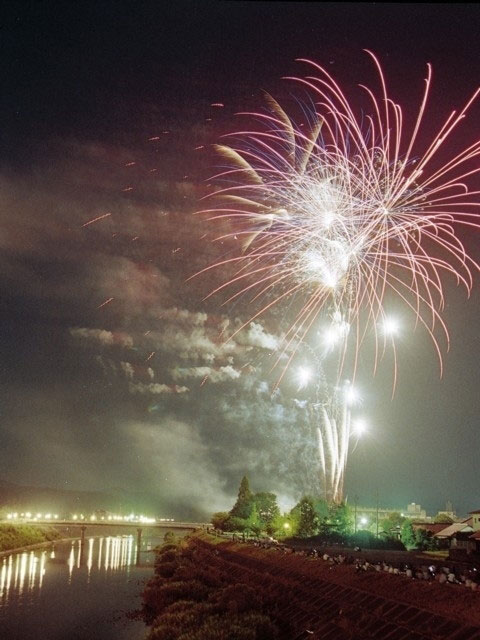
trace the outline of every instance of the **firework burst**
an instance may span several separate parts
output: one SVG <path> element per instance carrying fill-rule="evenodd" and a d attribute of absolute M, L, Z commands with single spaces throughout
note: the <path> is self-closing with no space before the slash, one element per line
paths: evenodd
<path fill-rule="evenodd" d="M 256 126 L 228 135 L 228 144 L 215 147 L 229 164 L 214 177 L 219 187 L 207 197 L 208 207 L 203 210 L 213 221 L 227 221 L 229 229 L 220 239 L 230 238 L 241 244 L 236 254 L 206 268 L 234 268 L 234 274 L 210 294 L 233 289 L 225 304 L 244 296 L 257 305 L 248 322 L 292 298 L 298 306 L 287 330 L 278 360 L 289 362 L 281 371 L 279 383 L 299 346 L 323 316 L 329 319 L 331 332 L 343 327 L 337 349 L 337 384 L 348 361 L 350 380 L 355 378 L 359 352 L 368 335 L 374 334 L 374 370 L 389 340 L 394 353 L 394 388 L 397 368 L 394 336 L 386 309 L 386 300 L 395 297 L 414 313 L 415 324 L 423 325 L 432 340 L 443 368 L 437 326 L 448 344 L 448 330 L 441 316 L 444 305 L 444 276 L 449 273 L 470 292 L 477 263 L 468 253 L 456 231 L 461 227 L 479 229 L 478 191 L 470 188 L 471 177 L 479 172 L 480 140 L 440 163 L 439 158 L 445 156 L 447 141 L 479 93 L 478 89 L 462 110 L 452 112 L 428 145 L 420 145 L 419 140 L 431 84 L 430 64 L 417 116 L 410 131 L 404 131 L 402 108 L 388 96 L 384 75 L 376 57 L 368 51 L 378 71 L 381 90 L 379 97 L 369 88 L 360 84 L 371 105 L 371 114 L 358 117 L 338 84 L 326 70 L 314 62 L 303 60 L 316 75 L 290 79 L 310 93 L 312 108 L 303 111 L 307 122 L 297 124 L 270 95 L 266 95 L 267 111 L 244 114 L 256 122 Z M 336 402 L 337 409 L 323 413 L 319 452 L 324 465 L 324 482 L 333 468 L 335 477 L 328 481 L 335 500 L 341 494 L 350 430 L 350 413 L 343 400 Z"/>

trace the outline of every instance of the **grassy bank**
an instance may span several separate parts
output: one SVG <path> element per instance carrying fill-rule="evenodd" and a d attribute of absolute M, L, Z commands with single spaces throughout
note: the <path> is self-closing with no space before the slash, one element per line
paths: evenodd
<path fill-rule="evenodd" d="M 25 546 L 42 543 L 59 539 L 61 534 L 51 527 L 45 526 L 23 525 L 0 524 L 0 552 L 14 550 Z"/>
<path fill-rule="evenodd" d="M 143 620 L 152 627 L 147 640 L 280 640 L 279 631 L 275 623 L 276 594 L 250 581 L 248 573 L 242 571 L 240 575 L 234 575 L 217 554 L 216 545 L 203 543 L 199 535 L 175 544 L 166 544 L 157 551 L 154 576 L 147 584 L 143 594 Z"/>
<path fill-rule="evenodd" d="M 386 610 L 385 616 L 379 599 L 400 604 L 404 608 L 417 608 L 423 614 L 425 627 L 433 623 L 434 629 L 429 628 L 426 637 L 447 637 L 437 632 L 437 628 L 446 621 L 455 621 L 455 625 L 467 624 L 480 629 L 480 590 L 474 591 L 461 585 L 443 585 L 436 581 L 414 580 L 402 575 L 393 575 L 384 571 L 371 570 L 358 572 L 352 564 L 336 564 L 299 553 L 285 554 L 274 548 L 264 549 L 248 544 L 234 543 L 226 540 L 213 546 L 212 541 L 206 533 L 195 535 L 201 542 L 218 551 L 216 558 L 236 564 L 239 572 L 243 571 L 257 573 L 266 584 L 268 575 L 276 586 L 283 584 L 287 593 L 290 588 L 290 595 L 288 599 L 283 592 L 279 598 L 280 611 L 284 613 L 288 610 L 289 600 L 300 611 L 305 605 L 306 613 L 320 612 L 318 603 L 311 607 L 308 603 L 314 600 L 324 588 L 337 589 L 338 593 L 332 599 L 344 613 L 334 624 L 345 624 L 349 629 L 353 624 L 362 626 L 364 614 L 378 616 L 391 624 L 390 613 Z M 432 556 L 410 552 L 368 550 L 354 555 L 374 562 L 384 560 L 388 563 L 407 562 L 418 567 L 432 563 Z M 369 599 L 360 608 L 372 607 L 374 612 L 360 611 L 352 600 L 354 592 L 368 593 Z M 445 559 L 434 557 L 433 563 L 441 567 Z M 360 629 L 358 635 L 352 634 L 350 638 L 363 637 Z M 325 612 L 330 621 L 328 609 L 325 603 Z M 339 553 L 338 547 L 333 553 Z M 448 637 L 454 636 L 452 631 Z M 345 636 L 336 634 L 338 638 Z M 412 638 L 417 636 L 412 632 Z"/>

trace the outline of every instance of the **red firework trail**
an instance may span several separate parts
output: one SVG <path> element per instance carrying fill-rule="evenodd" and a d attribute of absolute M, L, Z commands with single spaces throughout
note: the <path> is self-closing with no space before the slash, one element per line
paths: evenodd
<path fill-rule="evenodd" d="M 99 216 L 95 218 L 88 221 L 82 225 L 81 226 L 82 228 L 90 225 L 108 217 L 112 215 L 111 213 L 106 213 L 104 214 Z"/>
<path fill-rule="evenodd" d="M 113 301 L 114 299 L 114 297 L 111 297 L 107 299 L 96 308 L 99 309 L 107 305 Z"/>
<path fill-rule="evenodd" d="M 480 139 L 448 158 L 447 142 L 480 92 L 479 88 L 463 108 L 452 112 L 428 144 L 418 142 L 431 86 L 431 68 L 428 64 L 425 88 L 412 129 L 405 131 L 402 108 L 388 96 L 386 80 L 376 56 L 369 52 L 380 78 L 380 96 L 361 84 L 371 104 L 371 113 L 357 115 L 339 85 L 326 69 L 311 61 L 302 59 L 316 75 L 290 79 L 311 93 L 312 107 L 307 115 L 309 125 L 301 129 L 272 96 L 266 95 L 268 111 L 240 114 L 253 120 L 256 125 L 225 136 L 232 143 L 215 146 L 227 165 L 214 178 L 217 188 L 206 197 L 209 207 L 198 213 L 206 213 L 211 221 L 228 222 L 231 230 L 215 239 L 221 241 L 239 239 L 242 248 L 235 254 L 205 268 L 200 273 L 216 268 L 235 272 L 208 295 L 232 290 L 224 304 L 249 295 L 249 302 L 258 305 L 245 325 L 277 305 L 298 305 L 279 357 L 292 358 L 296 348 L 323 317 L 329 324 L 334 316 L 349 328 L 347 341 L 353 343 L 353 378 L 360 350 L 371 328 L 375 345 L 374 369 L 385 350 L 388 303 L 395 298 L 414 314 L 415 324 L 423 326 L 433 341 L 442 368 L 441 348 L 436 330 L 439 326 L 448 347 L 448 331 L 441 314 L 444 307 L 444 276 L 449 274 L 470 293 L 478 263 L 467 253 L 457 229 L 479 230 L 479 190 L 469 184 L 479 171 Z M 396 356 L 393 335 L 389 336 L 393 350 Z"/>
<path fill-rule="evenodd" d="M 458 231 L 480 231 L 479 190 L 471 180 L 479 176 L 480 139 L 453 154 L 447 144 L 479 93 L 479 88 L 462 109 L 452 112 L 426 145 L 421 129 L 430 92 L 432 72 L 428 64 L 425 88 L 412 128 L 405 129 L 402 108 L 388 95 L 386 78 L 376 57 L 369 51 L 380 80 L 380 94 L 361 84 L 371 107 L 357 114 L 336 80 L 324 67 L 305 59 L 311 73 L 302 78 L 288 78 L 310 94 L 310 106 L 303 105 L 302 124 L 297 125 L 274 98 L 266 96 L 268 110 L 245 114 L 253 123 L 226 137 L 229 143 L 217 146 L 225 165 L 214 178 L 217 189 L 206 197 L 208 218 L 228 230 L 216 238 L 221 243 L 231 241 L 234 253 L 200 271 L 225 270 L 225 280 L 209 294 L 230 292 L 224 304 L 246 298 L 253 308 L 248 321 L 234 330 L 231 338 L 253 321 L 278 305 L 283 315 L 291 316 L 277 360 L 283 367 L 277 387 L 300 346 L 319 352 L 308 344 L 307 335 L 322 328 L 335 351 L 336 377 L 320 399 L 319 394 L 307 405 L 318 430 L 318 452 L 326 498 L 337 502 L 342 500 L 344 475 L 352 430 L 350 405 L 360 349 L 368 340 L 374 351 L 374 371 L 389 342 L 393 352 L 395 389 L 397 369 L 394 320 L 388 315 L 389 304 L 398 302 L 413 314 L 415 326 L 422 325 L 433 341 L 442 368 L 442 353 L 437 326 L 448 348 L 448 331 L 441 314 L 445 305 L 445 281 L 450 275 L 470 293 L 479 263 L 468 254 Z"/>

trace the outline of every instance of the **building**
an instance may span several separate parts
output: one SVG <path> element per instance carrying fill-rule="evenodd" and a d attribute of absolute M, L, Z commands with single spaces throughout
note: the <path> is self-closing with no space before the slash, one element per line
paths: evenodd
<path fill-rule="evenodd" d="M 357 519 L 360 524 L 362 518 L 367 520 L 368 522 L 372 522 L 376 521 L 378 511 L 378 520 L 380 521 L 387 518 L 394 513 L 400 513 L 400 509 L 396 509 L 380 507 L 371 507 L 358 506 L 351 508 L 355 511 L 356 508 Z"/>
<path fill-rule="evenodd" d="M 480 510 L 476 510 L 476 511 L 469 512 L 469 516 L 471 516 L 472 522 L 471 526 L 472 526 L 474 532 L 479 531 L 480 531 Z"/>
<path fill-rule="evenodd" d="M 446 504 L 445 510 L 441 510 L 436 514 L 436 518 L 440 517 L 441 516 L 445 516 L 449 518 L 453 522 L 462 522 L 462 519 L 457 517 L 456 513 L 454 509 L 451 501 L 447 501 Z"/>
<path fill-rule="evenodd" d="M 402 515 L 407 518 L 424 522 L 431 520 L 431 519 L 427 517 L 426 510 L 421 508 L 421 505 L 411 502 L 407 507 L 406 511 L 402 512 Z"/>
<path fill-rule="evenodd" d="M 440 531 L 434 534 L 434 536 L 438 541 L 440 546 L 444 548 L 455 549 L 457 550 L 462 549 L 468 553 L 475 550 L 475 543 L 470 539 L 473 529 L 471 525 L 472 521 L 472 518 L 468 518 L 462 522 L 453 523 L 445 527 Z"/>
<path fill-rule="evenodd" d="M 442 531 L 447 525 L 440 523 L 436 523 L 421 521 L 417 521 L 412 523 L 413 530 L 415 531 L 421 529 L 429 533 L 433 536 Z"/>
<path fill-rule="evenodd" d="M 471 517 L 471 524 L 473 532 L 469 537 L 470 542 L 475 545 L 474 550 L 478 553 L 480 553 L 480 510 L 476 510 L 468 513 Z"/>

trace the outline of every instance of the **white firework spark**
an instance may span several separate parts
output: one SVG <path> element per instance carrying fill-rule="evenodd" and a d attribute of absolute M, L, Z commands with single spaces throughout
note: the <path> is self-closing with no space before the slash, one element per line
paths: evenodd
<path fill-rule="evenodd" d="M 448 346 L 448 331 L 441 315 L 444 305 L 444 276 L 449 273 L 470 292 L 478 263 L 468 254 L 456 230 L 461 227 L 480 229 L 478 191 L 470 187 L 471 178 L 479 172 L 480 139 L 445 161 L 446 142 L 478 95 L 478 89 L 460 112 L 452 111 L 430 143 L 420 148 L 418 140 L 431 86 L 430 64 L 417 117 L 410 133 L 404 130 L 402 108 L 388 96 L 384 74 L 376 57 L 369 51 L 379 73 L 381 93 L 378 99 L 373 91 L 361 84 L 371 103 L 371 115 L 359 119 L 336 81 L 322 66 L 303 59 L 318 75 L 292 79 L 310 92 L 314 109 L 309 113 L 307 127 L 297 126 L 274 99 L 267 95 L 268 112 L 246 114 L 261 126 L 230 134 L 231 144 L 216 146 L 229 165 L 214 177 L 223 184 L 208 197 L 209 207 L 203 210 L 213 221 L 227 220 L 230 230 L 220 238 L 241 239 L 241 251 L 204 269 L 237 267 L 236 272 L 210 294 L 234 288 L 226 303 L 246 294 L 258 305 L 248 322 L 290 299 L 301 301 L 291 322 L 277 362 L 289 354 L 278 383 L 299 347 L 322 315 L 332 318 L 330 339 L 343 327 L 336 339 L 338 354 L 337 376 L 342 376 L 348 351 L 352 356 L 350 379 L 355 380 L 358 355 L 367 335 L 373 332 L 375 348 L 374 371 L 388 341 L 393 346 L 395 379 L 396 369 L 395 328 L 385 309 L 386 295 L 398 298 L 414 315 L 416 324 L 423 325 L 434 343 L 442 369 L 442 352 L 436 329 L 438 325 Z M 320 431 L 319 450 L 330 495 L 341 499 L 350 432 L 350 411 L 343 399 L 330 413 L 324 408 Z"/>

